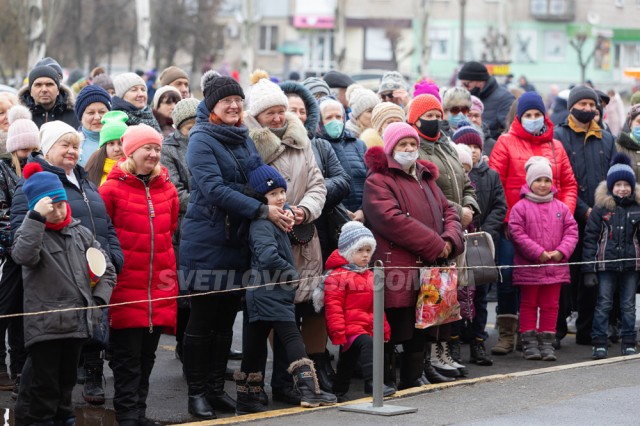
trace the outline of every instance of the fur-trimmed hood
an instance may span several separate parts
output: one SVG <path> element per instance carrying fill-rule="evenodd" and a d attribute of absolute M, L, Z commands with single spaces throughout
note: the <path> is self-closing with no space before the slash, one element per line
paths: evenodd
<path fill-rule="evenodd" d="M 595 194 L 595 207 L 599 207 L 604 208 L 608 210 L 614 210 L 616 207 L 616 201 L 613 195 L 608 192 L 607 185 L 606 181 L 602 181 L 596 189 Z M 636 184 L 634 192 L 635 202 L 640 204 L 640 184 Z"/>
<path fill-rule="evenodd" d="M 310 141 L 308 137 L 307 131 L 302 123 L 296 115 L 287 111 L 285 116 L 287 123 L 287 129 L 281 139 L 268 128 L 261 126 L 258 120 L 245 111 L 244 116 L 244 122 L 249 129 L 249 135 L 254 142 L 259 153 L 265 163 L 270 164 L 284 152 L 287 148 L 298 149 L 304 149 L 310 145 Z"/>
<path fill-rule="evenodd" d="M 365 155 L 365 162 L 369 169 L 369 173 L 375 173 L 390 174 L 392 169 L 405 173 L 399 164 L 394 160 L 392 156 L 385 154 L 382 147 L 376 146 L 368 149 Z M 416 163 L 417 171 L 418 175 L 424 176 L 428 179 L 438 180 L 439 174 L 439 170 L 435 164 L 426 160 L 418 160 Z"/>
<path fill-rule="evenodd" d="M 75 106 L 75 96 L 70 88 L 64 84 L 60 84 L 59 89 L 59 94 L 56 100 L 56 105 L 60 103 L 65 104 L 67 109 L 73 111 Z M 35 101 L 31 95 L 29 89 L 28 84 L 19 89 L 17 95 L 21 103 L 31 110 L 35 105 Z"/>
<path fill-rule="evenodd" d="M 309 90 L 303 85 L 294 81 L 286 81 L 279 84 L 285 94 L 290 93 L 296 94 L 302 99 L 306 109 L 307 117 L 304 127 L 306 128 L 309 134 L 309 139 L 316 135 L 318 125 L 320 121 L 320 114 L 317 102 Z"/>

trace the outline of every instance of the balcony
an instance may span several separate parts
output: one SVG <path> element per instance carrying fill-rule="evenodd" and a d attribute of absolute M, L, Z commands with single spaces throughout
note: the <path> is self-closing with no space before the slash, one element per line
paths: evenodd
<path fill-rule="evenodd" d="M 576 11 L 575 0 L 530 0 L 530 10 L 532 18 L 540 21 L 555 22 L 570 22 L 575 20 Z"/>

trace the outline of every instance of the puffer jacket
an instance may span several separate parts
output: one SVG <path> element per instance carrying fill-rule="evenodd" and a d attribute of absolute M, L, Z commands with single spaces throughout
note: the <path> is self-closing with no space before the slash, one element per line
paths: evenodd
<path fill-rule="evenodd" d="M 567 206 L 555 198 L 557 192 L 553 189 L 554 197 L 549 203 L 537 203 L 525 198 L 525 194 L 531 191 L 525 183 L 522 188 L 521 195 L 522 199 L 512 208 L 508 222 L 511 239 L 515 248 L 514 265 L 518 266 L 540 264 L 539 258 L 543 251 L 551 252 L 558 249 L 563 255 L 563 259 L 558 262 L 552 260 L 545 263 L 551 265 L 558 263 L 567 263 L 578 242 L 578 226 L 572 214 Z M 565 284 L 571 281 L 568 264 L 559 266 L 536 268 L 513 268 L 513 285 L 523 285 Z"/>
<path fill-rule="evenodd" d="M 444 133 L 441 132 L 439 139 L 434 142 L 425 139 L 421 137 L 419 153 L 420 159 L 429 161 L 437 166 L 439 173 L 436 182 L 439 187 L 447 199 L 454 204 L 459 217 L 462 213 L 462 207 L 468 206 L 474 211 L 474 215 L 480 214 L 480 209 L 476 199 L 475 191 L 463 167 L 458 158 L 456 150 Z"/>
<path fill-rule="evenodd" d="M 190 175 L 186 160 L 186 154 L 188 142 L 188 136 L 184 136 L 176 129 L 171 135 L 164 139 L 162 149 L 161 164 L 166 167 L 169 174 L 169 178 L 176 188 L 178 194 L 180 206 L 178 225 L 176 232 L 173 237 L 173 242 L 177 255 L 181 234 L 181 224 L 187 209 L 190 193 Z"/>
<path fill-rule="evenodd" d="M 343 201 L 343 204 L 349 211 L 354 212 L 362 208 L 362 201 L 364 184 L 367 174 L 367 169 L 364 158 L 367 147 L 363 141 L 352 135 L 349 131 L 345 129 L 340 137 L 335 139 L 329 138 L 322 126 L 320 136 L 330 142 L 342 166 L 351 179 L 350 184 L 350 191 Z"/>
<path fill-rule="evenodd" d="M 500 237 L 500 233 L 507 211 L 507 206 L 504 191 L 498 173 L 488 167 L 487 162 L 483 161 L 481 163 L 473 167 L 469 174 L 470 180 L 474 184 L 478 203 L 480 208 L 481 212 L 474 220 L 476 227 L 490 234 L 496 247 Z"/>
<path fill-rule="evenodd" d="M 161 173 L 148 181 L 123 171 L 119 166 L 127 159 L 123 158 L 114 166 L 105 183 L 98 189 L 103 198 L 108 212 L 117 231 L 125 258 L 125 264 L 112 295 L 111 302 L 116 303 L 141 300 L 146 302 L 141 303 L 111 307 L 109 313 L 110 326 L 115 329 L 148 327 L 150 331 L 155 327 L 164 327 L 174 330 L 176 321 L 177 307 L 175 299 L 151 301 L 155 299 L 178 295 L 178 284 L 175 259 L 172 243 L 172 236 L 176 229 L 179 207 L 178 196 L 175 188 L 169 179 L 167 171 L 163 166 Z"/>
<path fill-rule="evenodd" d="M 373 336 L 373 308 L 374 278 L 372 271 L 368 269 L 361 273 L 343 268 L 349 263 L 336 250 L 330 255 L 325 268 L 332 271 L 325 280 L 325 316 L 328 335 L 334 345 L 343 345 L 347 343 L 347 338 L 364 334 Z M 391 329 L 384 315 L 384 341 L 390 341 Z"/>
<path fill-rule="evenodd" d="M 366 220 L 376 239 L 377 246 L 373 261 L 380 260 L 385 264 L 385 308 L 398 308 L 415 306 L 419 288 L 419 278 L 418 269 L 393 269 L 397 268 L 430 266 L 434 264 L 445 245 L 445 240 L 451 242 L 452 250 L 448 259 L 452 259 L 464 252 L 464 244 L 460 220 L 455 208 L 446 198 L 436 183 L 439 173 L 437 166 L 429 161 L 419 160 L 416 164 L 416 177 L 407 174 L 391 156 L 387 156 L 379 146 L 369 149 L 365 159 L 369 168 L 369 174 L 365 183 L 363 209 Z"/>
<path fill-rule="evenodd" d="M 88 247 L 101 248 L 89 230 L 76 219 L 72 219 L 71 223 L 60 231 L 46 230 L 45 222 L 28 216 L 17 231 L 12 251 L 12 257 L 17 264 L 23 266 L 24 296 L 24 313 L 71 308 L 82 308 L 96 305 L 94 297 L 102 303 L 108 302 L 116 279 L 114 268 L 107 256 L 107 269 L 92 290 L 85 256 Z M 92 309 L 51 313 L 24 317 L 24 340 L 25 348 L 39 342 L 67 338 L 87 338 L 91 336 L 94 326 L 99 323 L 101 316 L 101 309 Z"/>
<path fill-rule="evenodd" d="M 252 272 L 249 286 L 256 286 L 256 288 L 247 288 L 245 295 L 246 304 L 250 322 L 261 321 L 276 321 L 295 322 L 295 307 L 294 303 L 295 293 L 293 281 L 297 281 L 299 276 L 295 268 L 290 240 L 286 233 L 278 228 L 269 219 L 258 219 L 251 223 L 249 234 L 249 243 L 252 252 L 251 263 Z M 270 286 L 264 284 L 275 284 Z"/>
<path fill-rule="evenodd" d="M 640 185 L 636 185 L 634 194 L 621 200 L 608 192 L 605 180 L 597 188 L 595 196 L 595 204 L 587 222 L 583 239 L 583 254 L 582 261 L 587 262 L 603 262 L 582 265 L 581 270 L 585 272 L 614 271 L 640 271 L 640 243 L 638 232 L 640 225 Z M 605 263 L 609 261 L 620 259 L 636 259 L 623 262 Z"/>
<path fill-rule="evenodd" d="M 238 127 L 210 124 L 209 119 L 210 112 L 202 100 L 197 109 L 196 124 L 191 130 L 186 159 L 191 176 L 190 183 L 191 190 L 189 202 L 183 222 L 180 246 L 180 270 L 189 289 L 197 292 L 226 289 L 232 287 L 239 288 L 243 285 L 242 276 L 250 267 L 250 252 L 248 244 L 248 233 L 251 220 L 257 217 L 262 203 L 246 194 L 248 183 L 245 164 L 250 156 L 257 152 L 245 126 Z M 207 272 L 198 276 L 198 270 Z"/>
<path fill-rule="evenodd" d="M 616 141 L 616 148 L 617 152 L 621 152 L 628 156 L 631 160 L 631 166 L 634 171 L 635 176 L 640 176 L 640 143 L 634 140 L 629 133 L 622 132 L 619 136 Z"/>
<path fill-rule="evenodd" d="M 64 85 L 60 85 L 59 92 L 52 110 L 47 111 L 40 105 L 36 104 L 34 99 L 31 95 L 27 85 L 23 87 L 18 91 L 18 97 L 21 103 L 31 111 L 32 115 L 32 119 L 39 129 L 45 122 L 59 120 L 65 122 L 75 129 L 79 128 L 81 124 L 76 115 L 74 110 L 75 102 L 75 98 L 70 88 Z"/>
<path fill-rule="evenodd" d="M 80 220 L 81 224 L 90 230 L 108 255 L 118 274 L 124 266 L 124 259 L 120 244 L 114 227 L 105 207 L 104 203 L 95 185 L 89 181 L 86 173 L 82 167 L 77 165 L 74 169 L 74 173 L 80 185 L 80 189 L 68 180 L 63 169 L 49 164 L 40 153 L 34 152 L 29 155 L 27 163 L 38 162 L 44 170 L 55 174 L 61 181 L 67 195 L 67 199 L 72 211 L 73 217 Z M 23 178 L 17 185 L 11 208 L 11 226 L 12 230 L 18 229 L 29 209 L 27 199 L 22 190 Z"/>
<path fill-rule="evenodd" d="M 576 220 L 583 222 L 589 208 L 593 206 L 595 201 L 595 191 L 599 183 L 606 179 L 611 160 L 616 153 L 613 135 L 605 131 L 601 131 L 601 137 L 592 134 L 587 137 L 587 133 L 577 133 L 570 128 L 567 120 L 555 128 L 553 137 L 561 142 L 569 158 L 578 187 L 578 195 L 575 212 Z M 567 119 L 572 120 L 571 114 Z"/>
<path fill-rule="evenodd" d="M 516 98 L 506 89 L 498 84 L 496 78 L 492 76 L 487 81 L 484 87 L 477 96 L 483 102 L 484 110 L 482 115 L 483 123 L 487 123 L 492 138 L 497 139 L 505 129 L 506 118 L 513 102 Z"/>
<path fill-rule="evenodd" d="M 553 183 L 558 193 L 558 199 L 567 205 L 572 213 L 575 211 L 577 195 L 577 186 L 569 159 L 560 141 L 553 139 L 553 125 L 548 118 L 545 118 L 546 131 L 541 135 L 535 136 L 524 130 L 519 120 L 514 120 L 508 133 L 501 136 L 498 140 L 489 160 L 489 166 L 499 174 L 505 193 L 508 210 L 504 221 L 508 221 L 511 208 L 520 200 L 521 187 L 526 183 L 525 163 L 533 156 L 541 156 L 550 160 L 553 177 Z"/>
<path fill-rule="evenodd" d="M 299 119 L 292 113 L 286 113 L 287 128 L 281 139 L 267 128 L 263 128 L 254 117 L 245 112 L 245 122 L 250 130 L 250 134 L 260 155 L 265 163 L 270 165 L 280 172 L 287 182 L 287 203 L 292 206 L 297 206 L 306 210 L 305 223 L 312 223 L 320 216 L 326 200 L 326 189 L 323 177 L 317 165 L 306 130 Z M 315 279 L 304 279 L 296 291 L 296 303 L 312 300 L 313 291 L 320 283 L 322 272 L 322 256 L 320 243 L 316 232 L 311 241 L 304 245 L 294 245 L 293 252 L 296 269 L 302 278 L 319 277 Z"/>

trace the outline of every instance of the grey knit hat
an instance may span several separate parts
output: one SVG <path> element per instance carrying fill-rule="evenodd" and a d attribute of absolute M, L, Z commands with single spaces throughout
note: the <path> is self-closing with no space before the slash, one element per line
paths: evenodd
<path fill-rule="evenodd" d="M 120 74 L 113 78 L 113 83 L 115 91 L 115 96 L 122 98 L 127 91 L 131 88 L 138 85 L 146 86 L 145 81 L 139 76 L 136 73 L 129 72 Z"/>
<path fill-rule="evenodd" d="M 598 106 L 599 102 L 599 98 L 596 92 L 591 88 L 587 86 L 577 86 L 570 90 L 567 104 L 568 106 L 568 110 L 571 110 L 574 105 L 581 100 L 586 99 L 590 99 L 594 101 Z"/>
<path fill-rule="evenodd" d="M 182 100 L 177 103 L 174 110 L 172 114 L 172 119 L 176 129 L 180 129 L 183 123 L 190 119 L 194 119 L 196 116 L 197 108 L 200 102 L 200 101 L 194 98 L 188 98 Z"/>
<path fill-rule="evenodd" d="M 399 72 L 395 71 L 389 71 L 382 76 L 379 88 L 377 93 L 379 94 L 400 89 L 407 89 L 408 85 L 404 77 Z"/>
<path fill-rule="evenodd" d="M 376 248 L 376 241 L 371 231 L 364 226 L 361 222 L 355 221 L 348 221 L 342 228 L 338 244 L 338 251 L 340 255 L 350 262 L 352 262 L 352 255 L 360 248 L 369 245 L 374 252 Z"/>
<path fill-rule="evenodd" d="M 302 82 L 302 85 L 306 87 L 314 97 L 317 93 L 321 93 L 325 96 L 328 96 L 331 92 L 330 88 L 325 81 L 319 78 L 315 77 L 309 77 Z"/>
<path fill-rule="evenodd" d="M 371 90 L 357 84 L 353 84 L 346 90 L 346 97 L 352 114 L 355 119 L 359 118 L 362 113 L 368 110 L 372 110 L 377 105 L 381 102 L 380 98 Z"/>

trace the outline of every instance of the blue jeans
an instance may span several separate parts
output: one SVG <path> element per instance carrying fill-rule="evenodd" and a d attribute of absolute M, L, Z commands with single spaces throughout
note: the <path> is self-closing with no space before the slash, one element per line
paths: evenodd
<path fill-rule="evenodd" d="M 591 337 L 593 345 L 600 344 L 606 344 L 609 321 L 609 314 L 612 308 L 614 295 L 616 288 L 619 288 L 620 300 L 620 306 L 622 322 L 621 331 L 621 338 L 623 343 L 632 344 L 636 342 L 635 319 L 635 303 L 637 282 L 640 277 L 640 272 L 634 271 L 629 271 L 615 272 L 607 271 L 598 273 L 598 297 L 593 320 Z"/>
<path fill-rule="evenodd" d="M 517 289 L 512 284 L 512 280 L 513 268 L 501 269 L 502 280 L 498 283 L 497 292 L 497 315 L 512 314 L 517 314 L 519 305 Z M 500 239 L 497 250 L 497 259 L 498 265 L 502 266 L 513 265 L 514 255 L 514 248 L 512 242 L 506 239 L 503 230 L 500 231 Z"/>

